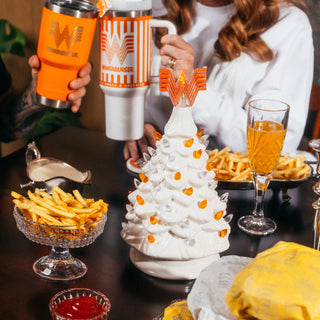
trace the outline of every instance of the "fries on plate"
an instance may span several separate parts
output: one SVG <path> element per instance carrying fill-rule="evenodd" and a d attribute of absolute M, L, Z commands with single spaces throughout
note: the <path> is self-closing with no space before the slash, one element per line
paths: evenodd
<path fill-rule="evenodd" d="M 216 175 L 215 179 L 219 181 L 229 181 L 233 182 L 248 181 L 252 181 L 252 176 L 249 164 L 248 153 L 232 152 L 229 147 L 226 147 L 221 150 L 215 149 L 209 152 L 209 158 L 207 162 L 207 168 L 215 171 Z M 280 180 L 300 180 L 310 176 L 310 167 L 305 163 L 306 158 L 304 157 L 305 151 L 296 157 L 289 157 L 288 154 L 280 158 L 278 163 L 273 172 L 273 179 Z"/>

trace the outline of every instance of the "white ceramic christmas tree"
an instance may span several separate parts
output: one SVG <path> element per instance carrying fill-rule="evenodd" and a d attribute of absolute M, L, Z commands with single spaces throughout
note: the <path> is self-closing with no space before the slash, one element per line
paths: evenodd
<path fill-rule="evenodd" d="M 140 173 L 140 180 L 135 180 L 136 190 L 130 193 L 126 216 L 127 222 L 122 225 L 121 237 L 132 247 L 130 251 L 130 258 L 136 267 L 148 274 L 167 279 L 194 279 L 206 266 L 219 257 L 219 253 L 229 248 L 228 236 L 230 232 L 229 222 L 232 216 L 226 216 L 227 193 L 220 197 L 216 190 L 217 183 L 214 179 L 214 171 L 207 167 L 208 156 L 206 152 L 207 137 L 203 135 L 203 130 L 198 130 L 193 120 L 191 107 L 199 90 L 205 90 L 206 84 L 206 69 L 196 69 L 191 84 L 187 80 L 183 70 L 176 85 L 170 70 L 160 70 L 160 91 L 168 91 L 174 106 L 172 114 L 165 128 L 163 137 L 159 132 L 153 132 L 157 141 L 156 150 L 149 148 L 149 155 L 144 155 L 145 162 Z"/>

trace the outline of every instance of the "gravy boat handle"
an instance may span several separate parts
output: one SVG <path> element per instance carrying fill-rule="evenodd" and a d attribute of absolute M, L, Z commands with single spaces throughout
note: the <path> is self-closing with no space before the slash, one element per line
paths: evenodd
<path fill-rule="evenodd" d="M 29 165 L 32 160 L 35 159 L 39 159 L 41 158 L 41 154 L 34 141 L 30 143 L 29 143 L 27 147 L 26 154 L 25 153 L 26 164 Z"/>

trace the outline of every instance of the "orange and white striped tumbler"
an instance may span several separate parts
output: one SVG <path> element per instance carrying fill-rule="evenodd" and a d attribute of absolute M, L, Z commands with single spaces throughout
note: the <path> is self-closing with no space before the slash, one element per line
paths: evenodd
<path fill-rule="evenodd" d="M 100 86 L 105 96 L 106 135 L 110 138 L 116 140 L 135 140 L 141 138 L 143 134 L 144 114 L 144 103 L 145 95 L 149 85 L 151 50 L 151 27 L 163 27 L 167 28 L 169 33 L 176 33 L 176 29 L 172 22 L 152 19 L 152 4 L 151 0 L 111 0 L 111 9 L 104 16 L 100 18 L 99 28 L 100 42 Z"/>

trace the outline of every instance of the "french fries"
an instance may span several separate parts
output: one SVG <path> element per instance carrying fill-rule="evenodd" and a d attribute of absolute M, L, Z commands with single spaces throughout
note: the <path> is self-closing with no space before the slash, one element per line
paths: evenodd
<path fill-rule="evenodd" d="M 69 226 L 75 228 L 92 223 L 100 219 L 108 210 L 108 204 L 107 204 L 101 200 L 95 201 L 92 199 L 84 199 L 78 190 L 73 190 L 73 194 L 64 192 L 61 188 L 54 186 L 52 195 L 38 189 L 36 188 L 34 192 L 28 191 L 28 195 L 29 199 L 14 191 L 10 192 L 13 198 L 13 202 L 20 210 L 27 219 L 44 224 L 58 226 Z"/>
<path fill-rule="evenodd" d="M 207 168 L 215 171 L 216 175 L 215 179 L 219 181 L 252 181 L 252 176 L 249 164 L 248 153 L 232 152 L 229 147 L 226 147 L 221 150 L 215 149 L 209 152 L 209 158 L 207 162 Z M 273 172 L 273 179 L 288 180 L 299 180 L 308 177 L 310 174 L 310 167 L 305 162 L 304 152 L 296 157 L 289 157 L 288 154 L 280 158 L 278 163 Z"/>

